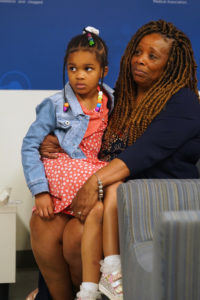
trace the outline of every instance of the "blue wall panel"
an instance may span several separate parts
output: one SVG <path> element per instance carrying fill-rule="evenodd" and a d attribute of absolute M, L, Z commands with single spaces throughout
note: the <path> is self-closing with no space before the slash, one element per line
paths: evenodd
<path fill-rule="evenodd" d="M 62 65 L 66 46 L 71 37 L 81 32 L 83 27 L 89 25 L 99 28 L 101 36 L 107 42 L 109 49 L 109 65 L 110 69 L 107 77 L 105 81 L 113 87 L 119 70 L 120 59 L 127 44 L 131 37 L 139 27 L 150 20 L 163 18 L 173 23 L 182 30 L 190 37 L 193 47 L 197 63 L 199 66 L 200 42 L 199 34 L 200 22 L 200 4 L 199 0 L 124 0 L 120 1 L 108 0 L 103 0 L 99 1 L 93 0 L 78 1 L 68 0 L 0 0 L 0 39 L 1 43 L 0 50 L 0 89 L 58 89 L 62 88 Z M 200 82 L 200 73 L 198 69 L 198 79 Z"/>

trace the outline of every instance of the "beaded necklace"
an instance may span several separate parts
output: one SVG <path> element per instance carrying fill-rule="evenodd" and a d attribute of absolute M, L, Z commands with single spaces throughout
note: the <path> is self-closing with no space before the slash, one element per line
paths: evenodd
<path fill-rule="evenodd" d="M 102 104 L 103 94 L 104 93 L 100 90 L 98 93 L 97 105 L 96 106 L 95 111 L 98 112 L 99 112 Z M 63 111 L 66 112 L 67 112 L 69 108 L 69 104 L 66 100 L 63 106 Z"/>
<path fill-rule="evenodd" d="M 100 90 L 98 93 L 98 96 L 97 105 L 95 109 L 96 112 L 99 112 L 102 104 L 103 94 L 104 93 Z"/>

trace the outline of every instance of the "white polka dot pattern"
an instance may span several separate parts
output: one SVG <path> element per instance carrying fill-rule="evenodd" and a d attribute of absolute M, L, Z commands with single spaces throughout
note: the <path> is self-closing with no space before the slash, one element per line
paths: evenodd
<path fill-rule="evenodd" d="M 81 150 L 83 151 L 87 158 L 85 159 L 73 159 L 65 153 L 59 153 L 57 159 L 51 159 L 43 158 L 44 165 L 46 174 L 49 184 L 50 193 L 54 202 L 54 212 L 57 213 L 62 212 L 74 215 L 71 209 L 70 211 L 70 205 L 77 192 L 89 177 L 95 172 L 107 164 L 107 162 L 100 161 L 97 156 L 100 150 L 102 137 L 105 129 L 107 125 L 107 111 L 105 117 L 105 110 L 102 109 L 100 113 L 94 112 L 96 120 L 96 114 L 99 114 L 99 125 L 94 127 L 95 131 L 91 133 L 91 125 L 89 131 L 91 134 L 88 135 L 88 131 L 86 131 L 85 136 L 82 141 L 80 145 Z"/>

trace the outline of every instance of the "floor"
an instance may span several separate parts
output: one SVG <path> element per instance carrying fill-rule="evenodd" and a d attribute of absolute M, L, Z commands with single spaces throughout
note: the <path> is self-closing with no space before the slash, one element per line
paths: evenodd
<path fill-rule="evenodd" d="M 17 268 L 16 277 L 16 283 L 10 284 L 9 287 L 9 300 L 25 300 L 27 295 L 34 289 L 37 287 L 38 272 L 37 268 L 33 267 L 35 268 Z M 4 300 L 5 299 L 0 299 L 0 300 Z"/>
<path fill-rule="evenodd" d="M 9 287 L 9 296 L 8 300 L 25 300 L 28 294 L 37 287 L 38 279 L 38 271 L 36 267 L 32 267 L 34 268 L 17 268 L 16 275 L 16 283 L 10 284 Z M 105 295 L 104 297 L 103 295 L 102 300 L 108 300 L 108 299 Z M 3 299 L 0 295 L 0 300 L 6 300 L 8 299 Z"/>

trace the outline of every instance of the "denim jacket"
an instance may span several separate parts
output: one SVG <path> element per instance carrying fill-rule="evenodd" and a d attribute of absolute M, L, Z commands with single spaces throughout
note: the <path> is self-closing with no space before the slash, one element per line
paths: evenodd
<path fill-rule="evenodd" d="M 43 192 L 49 191 L 48 182 L 45 173 L 44 167 L 39 154 L 39 147 L 45 136 L 52 132 L 56 135 L 59 141 L 60 145 L 71 158 L 82 159 L 86 157 L 79 146 L 84 136 L 88 126 L 89 120 L 89 116 L 84 114 L 80 105 L 69 83 L 67 83 L 65 87 L 66 96 L 70 106 L 70 108 L 67 112 L 63 112 L 63 103 L 64 105 L 63 90 L 46 99 L 36 107 L 36 119 L 32 124 L 23 140 L 22 148 L 21 152 L 22 156 L 22 163 L 27 184 L 33 196 L 34 195 Z M 113 89 L 112 89 L 104 83 L 104 89 L 108 95 L 108 99 L 109 114 L 113 110 L 114 102 Z"/>

